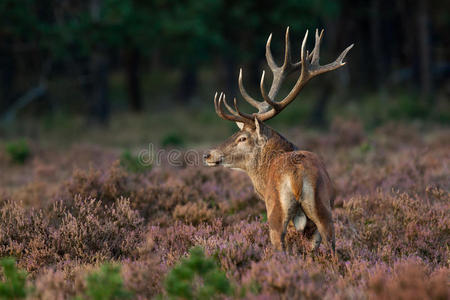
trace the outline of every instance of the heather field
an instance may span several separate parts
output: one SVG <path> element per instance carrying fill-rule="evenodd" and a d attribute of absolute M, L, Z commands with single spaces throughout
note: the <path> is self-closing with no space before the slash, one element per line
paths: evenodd
<path fill-rule="evenodd" d="M 61 145 L 31 137 L 27 139 L 30 155 L 23 164 L 15 163 L 6 149 L 7 142 L 0 142 L 0 257 L 15 256 L 18 267 L 27 271 L 28 299 L 71 299 L 83 294 L 87 287 L 86 276 L 107 262 L 120 266 L 120 277 L 129 298 L 138 299 L 167 298 L 168 273 L 198 245 L 226 275 L 231 287 L 225 298 L 260 299 L 448 299 L 450 295 L 449 283 L 450 217 L 450 129 L 435 125 L 388 123 L 367 131 L 359 122 L 338 120 L 325 132 L 314 132 L 298 128 L 281 131 L 301 148 L 313 151 L 322 156 L 338 191 L 333 212 L 336 232 L 337 260 L 326 254 L 323 247 L 314 255 L 309 254 L 309 243 L 291 225 L 287 235 L 288 250 L 284 253 L 274 252 L 271 247 L 263 202 L 257 198 L 246 174 L 221 168 L 207 168 L 182 159 L 172 167 L 163 156 L 161 163 L 148 168 L 141 167 L 134 156 L 143 146 L 124 153 L 114 142 L 106 143 L 107 135 Z M 185 154 L 190 149 L 202 150 L 214 142 L 203 141 L 182 147 Z M 207 281 L 196 275 L 193 286 L 198 288 Z M 127 133 L 115 132 L 109 135 L 119 138 Z"/>

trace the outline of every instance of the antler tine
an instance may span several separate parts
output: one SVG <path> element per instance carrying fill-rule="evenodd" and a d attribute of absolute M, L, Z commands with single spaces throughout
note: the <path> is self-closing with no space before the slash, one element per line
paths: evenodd
<path fill-rule="evenodd" d="M 214 98 L 214 104 L 216 113 L 223 119 L 228 120 L 228 119 L 224 117 L 221 110 L 218 105 L 217 96 L 218 96 L 218 92 L 216 92 Z M 220 100 L 222 96 L 222 91 L 219 97 L 219 101 Z"/>
<path fill-rule="evenodd" d="M 272 32 L 269 36 L 269 37 L 266 44 L 266 59 L 269 66 L 272 71 L 276 70 L 279 68 L 275 62 L 271 51 L 271 48 Z"/>
<path fill-rule="evenodd" d="M 306 72 L 308 65 L 308 54 L 305 49 L 306 47 L 306 43 L 308 35 L 308 31 L 307 29 L 304 38 L 302 42 L 301 51 L 301 69 L 302 71 L 300 77 L 301 79 L 305 74 L 306 76 Z"/>
<path fill-rule="evenodd" d="M 216 114 L 217 112 L 218 116 L 225 120 L 228 120 L 236 122 L 249 122 L 249 119 L 247 119 L 243 117 L 232 114 L 234 115 L 231 115 L 227 114 L 222 111 L 222 102 L 223 104 L 225 98 L 225 94 L 222 92 L 217 100 L 217 91 L 214 98 L 214 99 Z"/>
<path fill-rule="evenodd" d="M 227 114 L 223 112 L 222 107 L 223 99 L 225 98 L 225 94 L 222 92 L 219 97 L 218 101 L 218 105 L 219 111 L 222 117 L 223 117 L 228 120 L 235 120 L 235 118 L 234 117 Z"/>
<path fill-rule="evenodd" d="M 239 114 L 227 103 L 226 98 L 224 95 L 223 99 L 223 103 L 224 105 L 231 114 L 235 116 L 239 116 Z"/>
<path fill-rule="evenodd" d="M 216 90 L 214 97 L 214 108 L 218 107 L 217 106 L 216 104 L 217 100 L 216 102 L 217 96 L 217 92 Z"/>
<path fill-rule="evenodd" d="M 234 105 L 235 109 L 239 115 L 240 116 L 243 118 L 245 118 L 247 120 L 253 120 L 254 118 L 254 116 L 246 113 L 241 112 L 238 107 L 237 103 L 237 99 L 235 97 L 234 100 Z"/>
<path fill-rule="evenodd" d="M 218 110 L 217 99 L 218 93 L 217 90 L 214 96 L 214 107 L 217 114 Z"/>
<path fill-rule="evenodd" d="M 285 39 L 285 51 L 284 62 L 281 68 L 284 69 L 293 67 L 292 66 L 292 61 L 290 45 L 289 30 L 289 25 L 286 30 Z"/>
<path fill-rule="evenodd" d="M 345 49 L 334 62 L 328 64 L 323 66 L 321 66 L 318 64 L 313 66 L 315 67 L 310 70 L 310 76 L 311 78 L 320 74 L 334 70 L 339 68 L 345 65 L 346 64 L 343 60 L 348 52 L 353 48 L 354 44 L 352 44 Z"/>
<path fill-rule="evenodd" d="M 311 54 L 312 56 L 311 61 L 311 65 L 317 65 L 319 64 L 320 54 L 320 46 L 324 31 L 323 28 L 321 31 L 319 36 L 318 31 L 318 29 L 316 29 L 315 34 L 315 43 L 314 48 Z"/>
<path fill-rule="evenodd" d="M 265 71 L 263 71 L 262 74 L 260 82 L 260 87 L 261 93 L 265 102 L 269 104 L 270 106 L 276 110 L 278 110 L 278 103 L 275 102 L 271 100 L 269 96 L 267 94 L 265 90 L 264 85 Z"/>
<path fill-rule="evenodd" d="M 354 44 L 352 44 L 346 48 L 340 55 L 337 60 L 338 61 L 343 65 L 347 64 L 345 63 L 347 62 L 343 62 L 343 60 L 349 51 L 353 48 Z"/>
<path fill-rule="evenodd" d="M 249 95 L 246 90 L 243 84 L 242 73 L 242 67 L 240 70 L 238 79 L 239 89 L 242 96 L 249 104 L 258 109 L 258 112 L 264 112 L 265 110 L 264 103 L 256 100 Z"/>
<path fill-rule="evenodd" d="M 270 42 L 269 40 L 266 49 L 266 58 L 270 68 L 273 74 L 273 79 L 268 95 L 269 99 L 274 99 L 278 93 L 281 85 L 284 80 L 286 76 L 295 71 L 300 67 L 300 62 L 293 64 L 291 55 L 290 38 L 289 32 L 290 28 L 287 26 L 285 36 L 285 46 L 284 61 L 282 67 L 273 67 L 273 59 L 272 54 L 270 48 Z M 265 107 L 266 111 L 269 107 L 267 104 Z M 268 38 L 271 39 L 271 36 Z"/>
<path fill-rule="evenodd" d="M 226 114 L 222 111 L 222 103 L 223 103 L 225 98 L 225 94 L 223 93 L 221 93 L 221 94 L 218 101 L 218 107 L 221 114 L 225 119 L 233 121 L 237 121 L 237 117 L 235 116 L 230 115 Z"/>

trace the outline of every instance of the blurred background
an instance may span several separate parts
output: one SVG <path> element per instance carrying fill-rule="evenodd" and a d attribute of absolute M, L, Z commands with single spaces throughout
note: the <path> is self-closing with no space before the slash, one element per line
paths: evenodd
<path fill-rule="evenodd" d="M 355 47 L 348 53 L 345 67 L 314 79 L 291 106 L 270 123 L 278 129 L 296 126 L 320 130 L 329 128 L 336 118 L 356 120 L 369 130 L 389 121 L 420 122 L 448 126 L 450 119 L 450 8 L 444 1 L 371 0 L 367 1 L 295 0 L 282 1 L 166 0 L 145 1 L 141 0 L 0 0 L 0 137 L 7 139 L 22 137 L 43 141 L 49 140 L 65 143 L 84 141 L 119 146 L 156 141 L 161 144 L 187 145 L 222 139 L 235 129 L 233 124 L 220 120 L 214 113 L 212 100 L 216 90 L 225 91 L 230 98 L 237 94 L 237 79 L 240 66 L 244 68 L 244 83 L 253 96 L 260 98 L 258 87 L 262 69 L 269 71 L 265 62 L 265 44 L 269 34 L 273 32 L 272 49 L 279 64 L 283 56 L 285 28 L 290 25 L 294 60 L 298 60 L 301 42 L 306 30 L 325 29 L 321 50 L 321 65 L 333 61 L 345 47 L 353 43 Z M 297 75 L 280 91 L 282 97 L 289 91 Z M 312 49 L 314 40 L 310 33 L 308 48 Z"/>

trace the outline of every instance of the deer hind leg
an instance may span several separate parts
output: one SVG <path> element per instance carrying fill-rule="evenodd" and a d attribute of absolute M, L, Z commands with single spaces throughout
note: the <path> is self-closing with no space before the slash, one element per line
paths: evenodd
<path fill-rule="evenodd" d="M 312 237 L 311 242 L 311 246 L 314 251 L 318 249 L 323 239 L 325 245 L 334 253 L 335 249 L 335 240 L 334 229 L 332 221 L 331 214 L 322 212 L 319 214 L 313 211 L 306 209 L 305 211 L 308 217 L 313 221 L 316 226 L 316 229 Z M 325 216 L 321 214 L 327 214 Z"/>
<path fill-rule="evenodd" d="M 319 231 L 316 226 L 316 230 L 313 235 L 311 241 L 311 247 L 313 252 L 317 250 L 319 247 L 321 243 L 322 239 L 322 237 Z"/>
<path fill-rule="evenodd" d="M 312 186 L 308 181 L 304 181 L 302 202 L 301 202 L 303 210 L 308 218 L 315 224 L 317 228 L 312 237 L 311 245 L 314 251 L 319 248 L 319 247 L 323 239 L 326 246 L 334 253 L 335 249 L 335 239 L 334 230 L 331 212 L 330 208 L 324 205 L 321 199 L 316 199 L 316 194 Z"/>
<path fill-rule="evenodd" d="M 332 253 L 334 253 L 336 249 L 334 235 L 334 230 L 333 223 L 329 221 L 325 222 L 320 222 L 317 226 L 317 230 L 320 234 L 321 237 L 324 237 L 325 245 L 326 245 L 328 249 L 330 249 Z"/>
<path fill-rule="evenodd" d="M 322 239 L 321 235 L 315 223 L 310 220 L 306 215 L 301 207 L 299 207 L 297 213 L 293 219 L 294 227 L 299 231 L 304 235 L 305 235 L 308 240 L 311 241 L 311 247 L 314 251 L 319 248 L 321 243 Z"/>

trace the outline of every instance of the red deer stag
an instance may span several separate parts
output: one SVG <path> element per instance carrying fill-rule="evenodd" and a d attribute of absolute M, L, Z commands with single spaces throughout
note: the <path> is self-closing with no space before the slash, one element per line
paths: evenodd
<path fill-rule="evenodd" d="M 284 61 L 283 65 L 279 66 L 275 63 L 270 48 L 272 35 L 269 36 L 266 46 L 266 60 L 274 76 L 268 95 L 264 86 L 264 71 L 261 78 L 260 87 L 263 101 L 257 101 L 248 94 L 243 86 L 241 69 L 239 75 L 239 87 L 242 97 L 250 104 L 258 109 L 257 113 L 248 114 L 240 111 L 235 97 L 234 109 L 228 104 L 223 93 L 214 95 L 215 112 L 223 119 L 236 122 L 240 130 L 215 149 L 208 151 L 204 156 L 205 163 L 209 166 L 221 166 L 244 170 L 251 179 L 256 192 L 265 202 L 272 245 L 278 250 L 285 249 L 285 235 L 288 224 L 292 220 L 297 230 L 303 231 L 307 225 L 313 227 L 315 231 L 310 238 L 313 251 L 317 249 L 323 239 L 326 246 L 335 252 L 335 237 L 331 210 L 334 198 L 334 188 L 324 164 L 316 154 L 306 151 L 301 151 L 293 144 L 263 122 L 274 117 L 293 101 L 308 81 L 317 75 L 337 69 L 345 65 L 344 58 L 353 45 L 346 48 L 335 61 L 323 66 L 319 65 L 319 53 L 323 30 L 319 33 L 316 29 L 314 49 L 311 53 L 305 50 L 308 34 L 307 30 L 302 43 L 300 62 L 292 63 L 288 27 L 286 31 Z M 285 98 L 279 101 L 274 101 L 284 79 L 290 74 L 300 69 L 300 75 L 293 88 Z M 222 109 L 223 104 L 230 113 L 225 113 Z"/>

